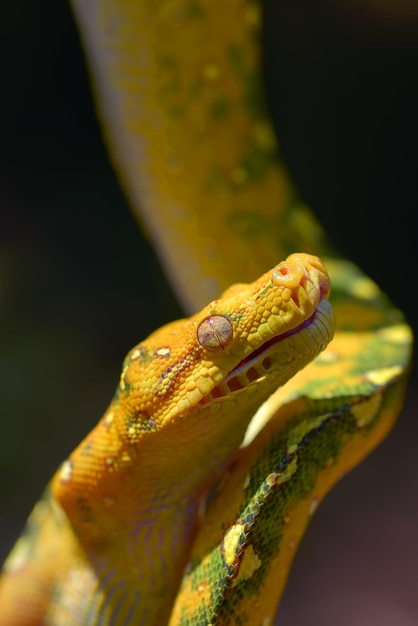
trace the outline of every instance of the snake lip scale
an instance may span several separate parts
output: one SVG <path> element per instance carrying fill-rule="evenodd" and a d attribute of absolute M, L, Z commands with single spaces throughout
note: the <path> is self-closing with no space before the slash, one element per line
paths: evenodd
<path fill-rule="evenodd" d="M 272 363 L 269 355 L 278 344 L 291 337 L 304 331 L 308 331 L 315 324 L 321 324 L 320 320 L 323 315 L 323 303 L 326 302 L 325 306 L 330 306 L 326 299 L 329 293 L 324 293 L 321 288 L 321 297 L 317 308 L 311 316 L 295 327 L 266 341 L 243 359 L 228 373 L 221 383 L 215 386 L 207 397 L 201 399 L 199 404 L 205 404 L 209 401 L 216 400 L 232 393 L 241 391 L 250 384 L 260 382 L 265 378 L 267 371 L 271 368 Z"/>

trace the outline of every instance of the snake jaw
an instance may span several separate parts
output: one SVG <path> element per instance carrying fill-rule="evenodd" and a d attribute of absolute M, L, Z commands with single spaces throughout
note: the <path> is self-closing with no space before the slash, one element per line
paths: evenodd
<path fill-rule="evenodd" d="M 205 404 L 247 389 L 250 385 L 262 383 L 273 369 L 287 368 L 294 358 L 294 351 L 291 345 L 286 349 L 278 349 L 279 345 L 287 340 L 291 343 L 291 338 L 299 337 L 298 342 L 306 346 L 305 353 L 307 363 L 326 347 L 333 335 L 333 319 L 331 306 L 327 300 L 321 299 L 316 311 L 306 320 L 296 327 L 268 340 L 239 362 L 225 377 L 220 383 L 214 386 L 210 393 L 201 399 L 199 404 Z M 278 378 L 272 374 L 273 379 Z"/>
<path fill-rule="evenodd" d="M 246 331 L 243 326 L 240 331 L 243 339 L 240 349 L 244 356 L 228 370 L 219 369 L 212 378 L 212 383 L 198 400 L 199 405 L 218 402 L 227 397 L 236 397 L 257 386 L 265 396 L 286 382 L 299 369 L 303 367 L 325 348 L 333 335 L 333 313 L 327 300 L 330 290 L 330 281 L 322 263 L 317 257 L 304 254 L 292 254 L 263 278 L 269 277 L 268 283 L 261 284 L 245 302 L 245 307 L 240 309 L 253 316 L 256 323 Z M 239 336 L 232 330 L 231 317 L 213 305 L 208 316 L 198 326 L 197 337 L 200 345 L 210 353 L 216 352 L 220 355 L 212 360 L 213 366 L 222 359 L 222 355 L 237 351 L 233 344 Z M 261 315 L 256 311 L 263 299 L 265 303 Z M 208 381 L 199 385 L 201 392 Z M 244 292 L 240 292 L 242 302 Z"/>
<path fill-rule="evenodd" d="M 220 410 L 224 401 L 240 402 L 243 411 L 265 400 L 272 391 L 283 384 L 310 361 L 324 347 L 330 338 L 316 337 L 317 311 L 329 291 L 329 278 L 320 260 L 308 254 L 292 255 L 252 283 L 232 286 L 217 300 L 212 301 L 199 313 L 186 320 L 179 320 L 164 327 L 130 351 L 123 368 L 118 393 L 119 401 L 126 403 L 126 410 L 145 416 L 151 415 L 155 429 L 186 415 L 198 405 Z"/>

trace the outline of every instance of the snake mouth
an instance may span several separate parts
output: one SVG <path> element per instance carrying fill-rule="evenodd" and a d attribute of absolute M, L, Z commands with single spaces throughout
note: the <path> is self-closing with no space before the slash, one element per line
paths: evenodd
<path fill-rule="evenodd" d="M 294 335 L 311 326 L 316 319 L 318 310 L 316 310 L 311 316 L 299 325 L 294 328 L 272 338 L 268 340 L 252 352 L 235 366 L 218 385 L 215 386 L 207 396 L 199 402 L 203 404 L 226 396 L 238 391 L 242 390 L 252 383 L 256 382 L 260 382 L 265 378 L 273 363 L 270 349 L 291 336 Z"/>

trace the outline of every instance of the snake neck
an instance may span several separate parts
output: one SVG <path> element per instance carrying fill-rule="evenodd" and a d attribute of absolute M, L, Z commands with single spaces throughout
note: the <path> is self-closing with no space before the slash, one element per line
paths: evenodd
<path fill-rule="evenodd" d="M 161 624 L 166 621 L 189 557 L 189 548 L 196 530 L 200 503 L 210 484 L 216 480 L 233 448 L 237 448 L 253 409 L 249 406 L 248 419 L 236 418 L 234 434 L 227 442 L 222 434 L 225 417 L 220 410 L 207 417 L 208 406 L 200 407 L 195 420 L 180 420 L 158 434 L 148 433 L 145 445 L 127 446 L 125 437 L 118 436 L 118 425 L 123 419 L 120 405 L 114 401 L 96 427 L 64 463 L 52 482 L 53 497 L 65 519 L 69 539 L 65 545 L 75 546 L 76 558 L 70 561 L 74 564 L 60 585 L 57 596 L 76 597 L 82 623 L 89 624 L 88 615 L 102 615 L 100 623 L 106 625 L 117 610 L 132 623 Z M 190 453 L 177 458 L 179 445 L 189 448 Z M 61 614 L 57 623 L 66 623 Z"/>

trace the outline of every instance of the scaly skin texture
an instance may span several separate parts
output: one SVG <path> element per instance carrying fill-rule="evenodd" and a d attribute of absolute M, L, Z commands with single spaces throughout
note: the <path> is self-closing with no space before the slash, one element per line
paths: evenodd
<path fill-rule="evenodd" d="M 207 394 L 209 378 L 215 385 L 210 402 L 189 406 L 189 398 L 199 402 L 199 359 L 188 361 L 186 325 L 195 324 L 192 340 L 196 348 L 197 319 L 151 337 L 148 352 L 133 352 L 123 373 L 119 396 L 94 432 L 84 441 L 53 481 L 52 492 L 34 510 L 27 532 L 9 559 L 1 593 L 4 625 L 166 624 L 173 597 L 177 597 L 169 626 L 270 625 L 299 540 L 316 506 L 333 484 L 375 447 L 390 429 L 400 410 L 411 351 L 412 336 L 401 315 L 357 267 L 334 254 L 327 262 L 332 276 L 337 335 L 329 350 L 270 397 L 251 426 L 250 443 L 227 464 L 257 404 L 281 382 L 269 368 L 265 383 L 237 391 L 242 382 L 235 375 L 223 386 L 209 376 L 200 379 Z M 331 251 L 323 231 L 299 197 L 285 170 L 260 89 L 260 2 L 248 0 L 112 0 L 73 0 L 95 87 L 99 112 L 112 157 L 132 207 L 155 245 L 183 305 L 192 313 L 235 281 L 250 281 L 296 249 L 327 256 Z M 230 355 L 221 368 L 224 373 L 234 366 L 227 326 L 214 318 L 201 326 L 200 339 L 205 346 L 226 348 L 206 355 L 211 363 Z M 147 367 L 161 380 L 153 409 L 135 404 L 135 394 L 149 394 Z M 302 332 L 286 340 L 291 347 L 284 360 L 298 358 L 311 343 Z M 210 494 L 209 503 L 196 523 L 199 497 L 227 465 L 227 475 Z M 247 302 L 237 286 L 223 298 L 238 297 L 239 315 L 246 317 Z M 181 572 L 191 556 L 178 594 Z M 173 389 L 183 398 L 174 402 Z"/>
<path fill-rule="evenodd" d="M 210 0 L 72 0 L 93 75 L 99 114 L 105 124 L 103 128 L 115 166 L 135 212 L 159 252 L 168 276 L 187 311 L 194 312 L 233 283 L 254 280 L 281 259 L 298 250 L 323 255 L 327 249 L 324 233 L 298 194 L 283 163 L 261 93 L 260 50 L 261 4 L 252 0 L 226 0 L 221 6 Z"/>
<path fill-rule="evenodd" d="M 205 492 L 219 476 L 242 441 L 248 424 L 259 404 L 309 362 L 326 346 L 333 334 L 333 314 L 328 302 L 329 280 L 320 259 L 307 254 L 293 255 L 251 285 L 235 285 L 193 317 L 175 322 L 158 330 L 129 353 L 123 365 L 120 383 L 112 403 L 98 425 L 62 465 L 43 500 L 35 507 L 26 533 L 8 559 L 0 588 L 0 611 L 3 626 L 37 624 L 50 626 L 132 624 L 159 626 L 167 622 L 196 529 L 199 504 Z"/>
<path fill-rule="evenodd" d="M 205 532 L 200 534 L 195 542 L 189 566 L 169 622 L 169 626 L 234 626 L 238 624 L 272 624 L 279 596 L 284 586 L 296 550 L 307 525 L 323 497 L 341 476 L 359 462 L 386 434 L 393 420 L 393 400 L 399 404 L 403 385 L 399 382 L 385 389 L 385 395 L 378 389 L 372 399 L 363 397 L 351 398 L 343 407 L 324 406 L 323 402 L 294 401 L 277 413 L 262 432 L 236 460 L 233 473 L 228 475 L 220 496 L 211 503 L 205 526 Z"/>
<path fill-rule="evenodd" d="M 337 297 L 336 312 L 356 312 L 353 297 L 343 297 L 345 292 L 363 289 L 364 297 L 369 289 L 369 316 L 364 302 L 364 327 L 353 332 L 350 318 L 342 319 L 345 330 L 339 330 L 326 350 L 275 394 L 274 402 L 263 406 L 268 420 L 257 436 L 241 449 L 216 496 L 210 502 L 205 520 L 195 540 L 190 560 L 169 622 L 169 626 L 234 626 L 238 624 L 269 626 L 272 622 L 299 542 L 321 501 L 334 484 L 376 447 L 390 430 L 402 406 L 406 383 L 404 372 L 410 357 L 410 330 L 389 306 L 371 282 L 367 282 L 360 272 L 346 266 L 343 272 L 332 266 Z M 385 325 L 382 310 L 387 312 Z"/>

